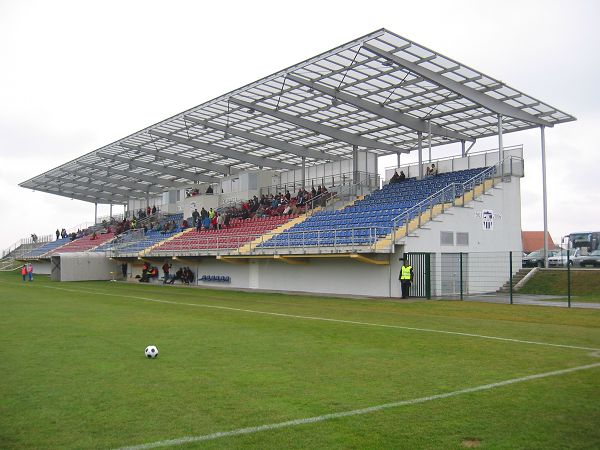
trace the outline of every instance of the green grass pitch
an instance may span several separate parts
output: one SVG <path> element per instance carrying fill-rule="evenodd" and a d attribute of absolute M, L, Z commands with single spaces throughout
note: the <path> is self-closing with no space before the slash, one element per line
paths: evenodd
<path fill-rule="evenodd" d="M 495 387 L 494 383 L 600 363 L 600 320 L 600 311 L 455 302 L 360 300 L 102 282 L 54 283 L 39 275 L 32 283 L 22 283 L 18 274 L 0 274 L 0 448 L 21 449 L 117 448 L 191 437 L 181 448 L 392 449 L 458 449 L 469 446 L 492 449 L 531 449 L 600 448 L 600 365 Z M 339 418 L 338 413 L 415 399 L 420 401 Z M 152 343 L 161 350 L 155 361 L 144 358 L 144 348 Z M 213 435 L 263 425 L 268 427 L 243 434 Z M 273 429 L 272 424 L 317 417 L 314 423 L 291 423 Z M 493 384 L 474 393 L 457 391 Z M 434 395 L 454 393 L 451 397 L 426 399 Z M 200 441 L 196 438 L 213 434 L 211 439 Z"/>

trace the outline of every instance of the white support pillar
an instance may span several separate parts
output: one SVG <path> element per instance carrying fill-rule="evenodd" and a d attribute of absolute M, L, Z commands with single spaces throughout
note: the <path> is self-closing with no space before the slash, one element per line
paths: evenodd
<path fill-rule="evenodd" d="M 461 156 L 464 157 L 466 156 L 466 143 L 463 139 L 461 142 Z"/>
<path fill-rule="evenodd" d="M 353 175 L 353 184 L 357 183 L 358 181 L 358 147 L 357 145 L 353 145 L 352 159 Z"/>
<path fill-rule="evenodd" d="M 109 210 L 109 218 L 112 218 L 113 214 L 112 213 L 113 207 L 112 203 L 110 203 Z"/>
<path fill-rule="evenodd" d="M 98 211 L 98 205 L 96 201 L 94 204 L 95 208 L 94 209 L 94 224 L 97 224 L 98 220 L 97 209 Z"/>
<path fill-rule="evenodd" d="M 499 162 L 502 162 L 504 158 L 503 139 L 503 128 L 502 115 L 498 113 L 498 132 L 499 158 Z"/>
<path fill-rule="evenodd" d="M 428 122 L 428 163 L 431 164 L 431 123 L 429 119 Z"/>
<path fill-rule="evenodd" d="M 401 164 L 401 154 L 399 151 L 397 154 L 397 167 L 399 168 Z"/>
<path fill-rule="evenodd" d="M 423 164 L 422 153 L 422 134 L 423 133 L 419 132 L 417 133 L 418 137 L 418 158 L 419 168 L 418 172 L 419 176 L 419 180 L 423 178 L 423 169 L 422 162 Z"/>
<path fill-rule="evenodd" d="M 302 156 L 302 186 L 304 190 L 306 187 L 306 160 L 305 156 Z"/>
<path fill-rule="evenodd" d="M 541 133 L 542 173 L 542 179 L 543 187 L 542 185 L 543 199 L 543 215 L 544 237 L 544 267 L 548 268 L 548 236 L 547 213 L 547 196 L 546 173 L 546 167 L 545 144 L 545 128 L 543 125 L 540 127 Z"/>

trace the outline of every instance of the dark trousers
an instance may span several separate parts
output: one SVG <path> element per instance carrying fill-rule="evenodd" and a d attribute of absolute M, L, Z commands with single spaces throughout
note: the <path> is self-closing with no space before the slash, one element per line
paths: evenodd
<path fill-rule="evenodd" d="M 405 299 L 409 297 L 409 292 L 411 284 L 411 281 L 409 280 L 401 280 L 401 284 L 402 298 Z"/>

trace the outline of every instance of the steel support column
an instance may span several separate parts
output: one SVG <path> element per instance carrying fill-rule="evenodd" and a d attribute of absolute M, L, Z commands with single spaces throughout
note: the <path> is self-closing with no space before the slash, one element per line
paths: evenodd
<path fill-rule="evenodd" d="M 305 189 L 306 187 L 306 160 L 305 156 L 302 156 L 302 188 Z"/>
<path fill-rule="evenodd" d="M 353 184 L 356 184 L 358 181 L 358 147 L 357 145 L 353 145 L 352 159 L 353 177 Z"/>
<path fill-rule="evenodd" d="M 543 199 L 543 216 L 544 238 L 544 267 L 548 267 L 548 237 L 547 214 L 547 196 L 546 173 L 546 166 L 545 143 L 545 126 L 542 125 L 540 128 L 541 132 L 542 173 L 542 179 L 543 187 L 542 185 Z"/>
<path fill-rule="evenodd" d="M 466 156 L 466 143 L 463 139 L 461 142 L 461 156 L 464 157 Z"/>
<path fill-rule="evenodd" d="M 417 133 L 418 137 L 418 154 L 419 172 L 418 170 L 419 175 L 419 179 L 423 179 L 423 171 L 422 162 L 423 164 L 422 155 L 422 134 L 423 133 L 419 132 Z"/>
<path fill-rule="evenodd" d="M 499 162 L 503 162 L 504 156 L 503 151 L 504 153 L 503 144 L 503 126 L 502 115 L 498 114 L 498 136 Z"/>
<path fill-rule="evenodd" d="M 430 165 L 431 163 L 431 123 L 429 119 L 428 121 L 428 161 Z"/>
<path fill-rule="evenodd" d="M 97 202 L 95 202 L 94 205 L 94 225 L 97 224 L 98 220 L 97 221 L 98 217 L 97 212 L 98 206 Z"/>

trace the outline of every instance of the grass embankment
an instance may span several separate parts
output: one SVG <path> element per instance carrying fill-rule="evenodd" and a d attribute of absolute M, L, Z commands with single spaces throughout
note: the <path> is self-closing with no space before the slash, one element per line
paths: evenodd
<path fill-rule="evenodd" d="M 551 269 L 547 270 L 538 270 L 518 292 L 525 294 L 538 294 L 563 296 L 565 297 L 557 300 L 566 301 L 568 286 L 568 273 L 566 269 Z M 571 269 L 571 291 L 572 301 L 585 302 L 596 302 L 600 303 L 600 270 L 580 269 Z"/>
<path fill-rule="evenodd" d="M 329 298 L 103 282 L 53 283 L 39 276 L 33 283 L 22 283 L 17 275 L 0 275 L 0 448 L 109 448 L 212 433 L 317 416 L 424 397 L 527 376 L 600 362 L 588 349 L 559 347 L 486 338 L 479 335 L 599 349 L 600 345 L 600 311 L 462 302 L 409 302 Z M 253 448 L 459 449 L 463 441 L 480 442 L 482 448 L 564 449 L 600 447 L 600 366 L 590 369 L 360 415 L 190 444 L 183 448 Z M 149 344 L 157 345 L 161 355 L 155 360 L 144 359 L 143 350 Z M 472 335 L 437 333 L 426 330 L 444 330 Z"/>

